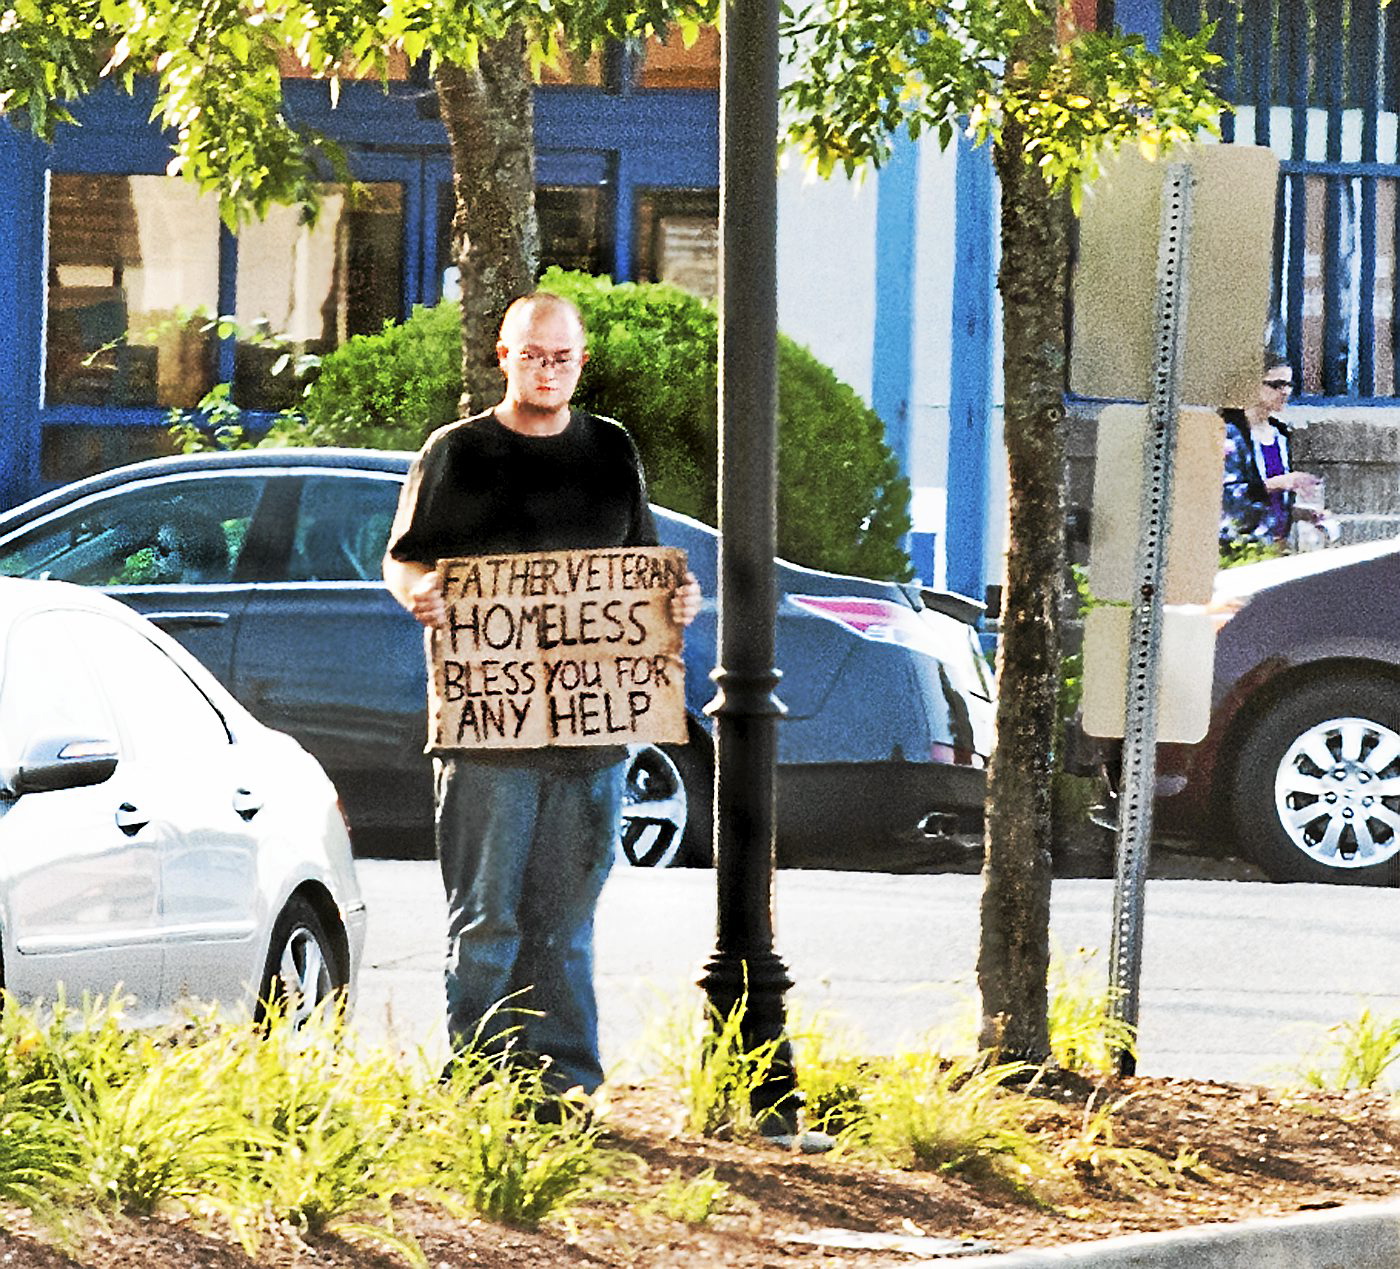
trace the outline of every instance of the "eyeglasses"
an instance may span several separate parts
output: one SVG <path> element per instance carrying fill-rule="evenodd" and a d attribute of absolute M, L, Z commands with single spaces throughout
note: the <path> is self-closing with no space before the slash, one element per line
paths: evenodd
<path fill-rule="evenodd" d="M 1292 380 L 1272 379 L 1265 379 L 1263 382 L 1264 386 L 1277 390 L 1287 390 L 1291 391 L 1294 386 Z"/>
<path fill-rule="evenodd" d="M 549 353 L 531 349 L 515 350 L 512 355 L 524 366 L 545 369 L 570 369 L 581 363 L 581 354 L 572 351 Z"/>

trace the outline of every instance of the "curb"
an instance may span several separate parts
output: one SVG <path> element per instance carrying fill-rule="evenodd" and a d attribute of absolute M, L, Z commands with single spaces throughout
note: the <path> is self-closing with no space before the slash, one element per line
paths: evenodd
<path fill-rule="evenodd" d="M 1332 1210 L 1135 1235 L 1041 1250 L 1031 1250 L 975 1258 L 980 1269 L 1052 1269 L 1057 1266 L 1090 1266 L 1094 1269 L 1396 1269 L 1400 1264 L 1400 1199 L 1352 1205 Z"/>

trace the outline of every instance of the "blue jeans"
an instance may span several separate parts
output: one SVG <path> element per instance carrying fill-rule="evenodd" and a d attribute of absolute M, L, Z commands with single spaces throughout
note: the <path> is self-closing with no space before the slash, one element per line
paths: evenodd
<path fill-rule="evenodd" d="M 487 761 L 451 757 L 435 759 L 437 848 L 448 904 L 446 984 L 448 1033 L 455 1052 L 472 1045 L 489 1053 L 543 1059 L 545 1081 L 559 1092 L 578 1086 L 591 1093 L 602 1080 L 593 974 L 593 927 L 596 905 L 612 863 L 621 808 L 624 762 L 580 774 L 493 757 Z"/>

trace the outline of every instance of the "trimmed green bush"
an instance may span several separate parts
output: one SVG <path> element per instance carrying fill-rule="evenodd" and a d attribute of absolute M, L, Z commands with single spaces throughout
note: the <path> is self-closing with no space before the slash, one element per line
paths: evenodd
<path fill-rule="evenodd" d="M 717 315 L 711 306 L 683 290 L 662 284 L 613 284 L 609 279 L 551 269 L 540 285 L 577 303 L 588 327 L 590 356 L 575 400 L 581 407 L 622 420 L 636 439 L 646 465 L 652 499 L 669 508 L 715 524 L 717 489 Z M 884 439 L 883 424 L 850 387 L 805 349 L 780 336 L 778 527 L 779 553 L 794 562 L 837 571 L 903 580 L 912 573 L 899 541 L 908 530 L 908 485 Z M 433 428 L 454 418 L 461 389 L 456 306 L 448 302 L 431 309 L 416 309 L 408 321 L 373 336 L 356 337 L 324 360 L 319 377 L 306 396 L 304 425 L 280 423 L 273 433 L 278 443 L 333 444 L 415 449 Z"/>
<path fill-rule="evenodd" d="M 441 304 L 433 308 L 415 307 L 409 320 L 399 325 L 387 324 L 379 334 L 354 337 L 325 358 L 304 399 L 305 435 L 289 435 L 301 430 L 296 423 L 283 422 L 275 429 L 285 441 L 316 445 L 351 445 L 390 449 L 416 449 L 430 432 L 455 416 L 462 391 L 459 312 L 456 304 Z"/>

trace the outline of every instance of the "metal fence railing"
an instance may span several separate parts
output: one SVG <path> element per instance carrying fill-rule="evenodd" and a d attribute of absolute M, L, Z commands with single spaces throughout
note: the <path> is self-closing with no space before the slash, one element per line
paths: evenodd
<path fill-rule="evenodd" d="M 1397 113 L 1400 109 L 1400 3 L 1387 6 L 1380 0 L 1166 0 L 1167 17 L 1180 29 L 1194 32 L 1213 22 L 1212 47 L 1224 58 L 1218 88 L 1236 109 L 1221 120 L 1222 139 L 1270 146 L 1284 156 L 1276 211 L 1275 280 L 1271 342 L 1286 349 L 1305 398 L 1400 401 L 1400 290 L 1394 283 L 1400 244 L 1397 192 L 1400 181 L 1400 154 L 1397 150 Z"/>

